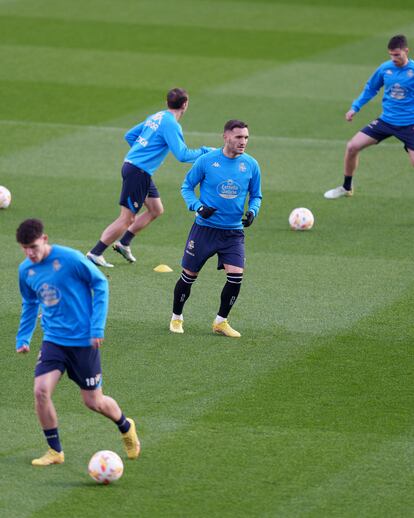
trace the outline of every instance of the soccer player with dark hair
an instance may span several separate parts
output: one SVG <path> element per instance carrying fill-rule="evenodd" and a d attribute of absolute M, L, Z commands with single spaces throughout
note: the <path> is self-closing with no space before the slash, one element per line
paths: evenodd
<path fill-rule="evenodd" d="M 22 312 L 16 340 L 17 353 L 27 353 L 30 349 L 30 342 L 36 325 L 39 306 L 42 314 L 43 341 L 35 369 L 34 391 L 36 412 L 49 447 L 45 455 L 32 461 L 33 466 L 44 466 L 64 463 L 64 455 L 59 436 L 57 415 L 52 399 L 53 392 L 64 372 L 78 385 L 85 405 L 92 410 L 101 414 L 113 421 L 121 433 L 128 458 L 135 459 L 139 456 L 140 446 L 134 421 L 130 418 L 126 418 L 115 400 L 103 394 L 101 365 L 99 349 L 103 343 L 108 304 L 108 283 L 105 277 L 84 255 L 73 249 L 49 243 L 41 221 L 37 219 L 29 219 L 22 222 L 16 231 L 16 238 L 26 256 L 19 268 L 19 283 L 22 300 Z"/>
<path fill-rule="evenodd" d="M 119 202 L 121 209 L 119 217 L 105 229 L 96 245 L 87 253 L 87 257 L 98 266 L 107 267 L 114 266 L 105 260 L 103 253 L 113 242 L 113 249 L 124 257 L 128 262 L 132 263 L 136 261 L 131 251 L 130 244 L 135 235 L 163 213 L 163 207 L 159 193 L 152 179 L 153 174 L 161 165 L 170 150 L 179 162 L 194 162 L 199 156 L 213 149 L 205 146 L 193 150 L 188 148 L 185 143 L 181 126 L 178 122 L 187 110 L 189 103 L 188 93 L 182 88 L 174 88 L 167 93 L 167 109 L 158 112 L 150 116 L 127 132 L 125 138 L 131 148 L 125 157 L 122 169 L 123 183 Z M 146 211 L 138 215 L 142 205 L 146 206 Z"/>
<path fill-rule="evenodd" d="M 412 165 L 414 166 L 414 61 L 408 58 L 408 44 L 405 35 L 396 35 L 389 40 L 388 47 L 388 53 L 391 59 L 381 64 L 369 79 L 359 97 L 353 101 L 351 108 L 345 115 L 346 120 L 351 122 L 357 112 L 376 95 L 383 86 L 384 90 L 382 104 L 382 112 L 380 116 L 354 135 L 351 140 L 347 143 L 344 160 L 344 180 L 343 185 L 325 192 L 324 196 L 328 199 L 334 199 L 352 196 L 353 192 L 352 183 L 354 174 L 358 165 L 360 151 L 371 145 L 377 144 L 391 136 L 395 137 L 403 143 Z"/>
<path fill-rule="evenodd" d="M 182 194 L 189 210 L 196 212 L 196 218 L 188 236 L 182 261 L 183 270 L 174 290 L 173 312 L 170 324 L 170 331 L 174 333 L 183 333 L 183 308 L 190 295 L 191 289 L 206 261 L 216 253 L 218 257 L 218 269 L 224 269 L 226 273 L 226 282 L 221 293 L 220 306 L 212 327 L 214 333 L 234 338 L 241 337 L 240 333 L 232 328 L 228 322 L 227 318 L 239 294 L 243 277 L 245 256 L 243 227 L 250 227 L 259 211 L 262 197 L 260 168 L 256 160 L 245 152 L 249 136 L 248 125 L 239 120 L 229 120 L 224 127 L 224 146 L 199 158 L 188 173 L 182 186 Z M 196 196 L 195 189 L 199 184 L 200 198 Z M 247 210 L 243 219 L 246 201 L 248 201 Z"/>

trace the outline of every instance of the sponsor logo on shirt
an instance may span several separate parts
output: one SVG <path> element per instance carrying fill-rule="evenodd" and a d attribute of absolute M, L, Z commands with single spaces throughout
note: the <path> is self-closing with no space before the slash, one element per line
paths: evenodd
<path fill-rule="evenodd" d="M 404 88 L 398 83 L 396 83 L 391 87 L 390 96 L 394 99 L 400 100 L 405 98 L 406 96 L 406 92 Z"/>
<path fill-rule="evenodd" d="M 40 288 L 37 293 L 38 297 L 44 305 L 49 307 L 57 305 L 60 302 L 61 296 L 59 289 L 57 287 L 44 283 Z"/>
<path fill-rule="evenodd" d="M 141 136 L 139 136 L 136 140 L 136 142 L 140 144 L 144 147 L 146 147 L 148 145 L 148 141 L 144 138 Z"/>
<path fill-rule="evenodd" d="M 212 165 L 212 167 L 219 168 L 220 166 L 219 162 L 214 162 Z"/>
<path fill-rule="evenodd" d="M 384 72 L 388 75 L 392 75 L 393 73 L 394 72 L 390 69 L 388 69 Z"/>
<path fill-rule="evenodd" d="M 34 270 L 30 268 L 28 271 L 28 276 L 30 277 L 35 275 L 36 274 L 35 270 Z"/>
<path fill-rule="evenodd" d="M 232 179 L 229 179 L 217 185 L 217 192 L 218 193 L 220 197 L 227 199 L 233 199 L 239 196 L 241 189 L 240 185 Z"/>

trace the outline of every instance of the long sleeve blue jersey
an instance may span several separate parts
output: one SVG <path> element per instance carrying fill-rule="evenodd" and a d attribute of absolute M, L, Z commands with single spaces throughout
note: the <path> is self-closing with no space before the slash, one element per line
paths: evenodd
<path fill-rule="evenodd" d="M 243 228 L 241 220 L 245 210 L 245 205 L 248 197 L 248 208 L 257 216 L 260 208 L 262 196 L 261 189 L 261 174 L 259 165 L 253 157 L 245 153 L 235 158 L 229 158 L 224 155 L 222 148 L 213 151 L 198 158 L 186 176 L 181 189 L 182 195 L 189 210 L 196 211 L 203 205 L 213 207 L 217 209 L 210 218 L 204 219 L 197 214 L 196 223 L 200 225 L 224 229 L 239 229 Z M 200 197 L 195 196 L 195 188 L 199 183 L 200 189 Z"/>
<path fill-rule="evenodd" d="M 151 115 L 144 121 L 132 128 L 125 134 L 125 138 L 131 147 L 124 160 L 129 162 L 145 171 L 151 175 L 157 170 L 165 158 L 170 150 L 179 162 L 193 162 L 201 155 L 211 150 L 211 148 L 203 146 L 197 149 L 189 149 L 185 143 L 181 126 L 171 112 L 164 110 Z"/>
<path fill-rule="evenodd" d="M 26 344 L 29 345 L 36 325 L 39 304 L 41 308 L 41 323 L 44 333 L 43 339 L 64 346 L 90 346 L 90 338 L 103 338 L 108 308 L 108 283 L 104 275 L 87 259 L 79 252 L 73 249 L 56 245 L 52 245 L 50 253 L 45 259 L 38 263 L 32 263 L 29 259 L 25 259 L 19 266 L 19 285 L 22 298 L 22 314 L 16 340 L 16 349 Z"/>
<path fill-rule="evenodd" d="M 404 67 L 398 67 L 390 60 L 381 64 L 367 82 L 364 89 L 360 95 L 352 104 L 352 110 L 357 112 L 378 93 L 382 86 L 384 90 L 382 104 L 383 111 L 379 118 L 388 123 L 397 126 L 406 126 L 414 124 L 414 61 L 410 59 Z"/>

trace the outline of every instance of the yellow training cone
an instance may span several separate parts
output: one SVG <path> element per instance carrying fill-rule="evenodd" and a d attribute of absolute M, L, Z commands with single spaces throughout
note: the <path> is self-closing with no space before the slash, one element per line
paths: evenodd
<path fill-rule="evenodd" d="M 161 264 L 154 268 L 154 271 L 159 272 L 165 273 L 166 272 L 171 272 L 173 271 L 169 266 L 164 264 Z"/>

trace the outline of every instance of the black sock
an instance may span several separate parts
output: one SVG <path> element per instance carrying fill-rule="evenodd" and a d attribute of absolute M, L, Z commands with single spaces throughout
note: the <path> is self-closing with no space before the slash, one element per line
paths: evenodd
<path fill-rule="evenodd" d="M 218 315 L 223 318 L 227 318 L 227 317 L 239 294 L 243 277 L 243 273 L 227 273 L 227 281 L 223 288 L 221 295 L 221 303 Z"/>
<path fill-rule="evenodd" d="M 94 248 L 91 249 L 91 253 L 95 255 L 102 255 L 104 251 L 108 248 L 108 245 L 107 245 L 101 241 L 98 241 Z"/>
<path fill-rule="evenodd" d="M 345 174 L 344 178 L 344 182 L 343 185 L 344 189 L 348 190 L 349 192 L 352 188 L 352 184 L 353 176 L 346 176 Z"/>
<path fill-rule="evenodd" d="M 115 421 L 116 425 L 117 425 L 120 432 L 123 433 L 127 433 L 129 430 L 131 425 L 129 421 L 128 422 L 124 414 L 122 412 L 121 418 L 117 421 Z"/>
<path fill-rule="evenodd" d="M 52 428 L 54 429 L 43 430 L 46 439 L 49 446 L 49 447 L 58 452 L 61 452 L 62 450 L 61 444 L 59 438 L 58 428 Z"/>
<path fill-rule="evenodd" d="M 120 240 L 121 244 L 125 246 L 129 246 L 130 244 L 130 243 L 135 236 L 136 235 L 127 230 L 124 234 Z"/>
<path fill-rule="evenodd" d="M 192 276 L 182 271 L 180 279 L 177 282 L 175 287 L 174 292 L 173 313 L 177 315 L 181 315 L 183 311 L 184 304 L 190 295 L 192 285 L 198 277 L 196 276 Z"/>

